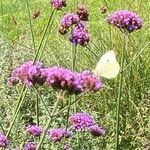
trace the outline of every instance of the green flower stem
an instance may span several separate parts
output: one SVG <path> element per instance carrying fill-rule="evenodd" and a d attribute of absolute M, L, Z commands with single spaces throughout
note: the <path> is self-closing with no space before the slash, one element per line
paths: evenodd
<path fill-rule="evenodd" d="M 23 87 L 18 101 L 17 106 L 15 110 L 15 112 L 13 116 L 14 116 L 11 122 L 8 130 L 6 134 L 6 137 L 8 137 L 10 133 L 16 119 L 22 104 L 27 92 L 28 87 L 27 89 L 25 85 L 23 85 Z"/>
<path fill-rule="evenodd" d="M 39 95 L 37 93 L 36 98 L 36 116 L 37 118 L 36 117 L 37 121 L 37 125 L 39 125 Z"/>
<path fill-rule="evenodd" d="M 92 51 L 90 47 L 86 46 L 87 50 L 94 56 L 96 60 L 99 60 L 100 57 L 95 53 Z"/>
<path fill-rule="evenodd" d="M 35 41 L 33 31 L 31 17 L 29 5 L 29 1 L 27 0 L 26 0 L 28 13 L 29 22 L 30 24 L 31 36 L 34 49 L 36 51 Z"/>
<path fill-rule="evenodd" d="M 34 60 L 34 62 L 37 60 L 39 52 L 41 48 L 46 35 L 48 28 L 49 30 L 50 23 L 53 17 L 55 10 L 56 9 L 53 9 L 48 21 L 46 28 L 45 27 L 44 33 L 41 39 L 38 49 L 36 50 L 36 54 Z M 42 52 L 41 51 L 41 53 L 42 53 Z"/>
<path fill-rule="evenodd" d="M 55 103 L 52 111 L 51 116 L 48 121 L 43 134 L 42 135 L 42 136 L 38 145 L 37 144 L 37 149 L 35 150 L 39 150 L 40 149 L 44 139 L 46 135 L 51 122 L 54 114 L 58 106 L 60 99 L 60 95 L 57 96 L 57 101 Z"/>
<path fill-rule="evenodd" d="M 45 109 L 47 112 L 50 118 L 51 116 L 51 115 L 48 109 L 48 108 L 45 103 L 38 90 L 36 87 L 34 87 L 35 91 L 36 91 L 38 96 L 42 103 L 45 108 Z"/>
<path fill-rule="evenodd" d="M 0 127 L 3 133 L 5 134 L 5 131 L 3 126 L 1 122 L 0 123 Z"/>
<path fill-rule="evenodd" d="M 120 70 L 119 85 L 118 93 L 117 102 L 117 111 L 116 116 L 117 120 L 115 121 L 117 121 L 116 128 L 116 150 L 119 150 L 119 143 L 120 127 L 120 108 L 122 96 L 123 79 L 123 75 L 124 71 L 123 73 L 124 65 L 124 52 L 127 51 L 128 47 L 128 34 L 126 31 L 124 34 L 124 40 L 123 38 L 124 42 L 123 47 L 121 55 L 121 59 Z"/>

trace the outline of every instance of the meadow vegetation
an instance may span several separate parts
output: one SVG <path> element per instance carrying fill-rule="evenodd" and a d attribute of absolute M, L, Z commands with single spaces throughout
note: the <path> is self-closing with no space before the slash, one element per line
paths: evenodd
<path fill-rule="evenodd" d="M 147 0 L 128 0 L 124 1 L 120 0 L 67 0 L 67 6 L 60 10 L 54 11 L 48 0 L 38 0 L 34 1 L 28 0 L 1 0 L 0 17 L 0 132 L 8 135 L 9 144 L 5 149 L 11 150 L 17 147 L 22 148 L 27 141 L 35 141 L 38 145 L 41 141 L 41 150 L 60 150 L 71 146 L 73 150 L 111 150 L 115 149 L 126 150 L 150 150 L 150 58 L 150 33 L 150 14 L 149 16 L 150 2 Z M 36 59 L 43 63 L 45 67 L 50 67 L 57 66 L 66 68 L 76 72 L 81 72 L 85 70 L 93 71 L 100 57 L 108 50 L 114 50 L 118 61 L 121 64 L 122 49 L 124 49 L 124 35 L 119 29 L 107 23 L 107 15 L 117 10 L 129 10 L 137 13 L 144 22 L 143 28 L 130 33 L 128 40 L 128 44 L 124 53 L 124 66 L 123 81 L 121 89 L 121 93 L 119 117 L 119 145 L 116 149 L 116 129 L 117 119 L 116 115 L 118 102 L 117 98 L 120 80 L 119 76 L 113 79 L 100 78 L 99 80 L 106 85 L 96 93 L 90 92 L 69 96 L 64 92 L 57 91 L 51 87 L 43 86 L 33 86 L 27 87 L 21 83 L 11 87 L 8 86 L 8 79 L 12 71 L 19 66 L 27 61 L 34 60 L 38 49 L 39 51 Z M 106 132 L 105 136 L 93 137 L 87 132 L 76 132 L 75 136 L 70 139 L 65 137 L 61 142 L 54 142 L 49 140 L 46 133 L 45 137 L 37 137 L 29 136 L 25 130 L 27 125 L 32 122 L 40 125 L 45 131 L 45 125 L 49 129 L 61 127 L 69 127 L 68 117 L 77 112 L 85 112 L 91 115 L 97 124 L 104 128 Z M 89 19 L 86 23 L 90 36 L 90 40 L 87 46 L 73 45 L 68 38 L 72 28 L 66 35 L 62 35 L 58 32 L 61 20 L 65 13 L 70 12 L 76 12 L 77 6 L 85 2 L 89 15 Z M 39 11 L 39 15 L 35 20 L 32 16 Z M 102 14 L 100 10 L 104 5 L 106 12 Z M 59 104 L 55 110 L 54 106 L 59 98 Z M 50 23 L 46 31 L 46 27 L 50 17 Z M 17 108 L 19 108 L 17 115 L 16 112 Z M 58 112 L 65 108 L 61 113 Z M 71 103 L 76 100 L 75 104 Z M 24 89 L 22 94 L 20 92 Z M 19 99 L 21 103 L 18 103 Z"/>

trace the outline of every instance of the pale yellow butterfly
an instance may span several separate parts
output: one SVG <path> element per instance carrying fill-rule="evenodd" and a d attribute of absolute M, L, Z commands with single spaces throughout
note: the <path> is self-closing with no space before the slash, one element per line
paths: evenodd
<path fill-rule="evenodd" d="M 117 74 L 118 76 L 120 70 L 120 66 L 116 58 L 116 55 L 114 51 L 113 50 L 109 50 L 111 51 L 108 51 L 104 54 L 102 56 L 96 66 L 95 70 L 92 72 L 98 76 L 104 77 L 108 79 L 111 79 L 117 77 Z"/>

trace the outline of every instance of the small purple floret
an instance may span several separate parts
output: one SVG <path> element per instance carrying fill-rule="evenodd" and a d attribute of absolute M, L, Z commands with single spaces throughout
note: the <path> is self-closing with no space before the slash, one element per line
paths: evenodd
<path fill-rule="evenodd" d="M 73 128 L 80 131 L 80 130 L 87 129 L 89 127 L 94 125 L 95 123 L 94 119 L 88 114 L 84 112 L 81 112 L 74 114 L 69 117 L 69 120 Z"/>
<path fill-rule="evenodd" d="M 43 130 L 41 129 L 43 128 L 37 125 L 28 125 L 30 126 L 26 127 L 26 131 L 27 133 L 32 135 L 35 136 L 40 136 L 41 135 Z"/>
<path fill-rule="evenodd" d="M 15 85 L 20 81 L 28 86 L 33 86 L 31 85 L 37 84 L 41 85 L 45 82 L 45 78 L 42 77 L 41 74 L 43 68 L 43 64 L 39 62 L 37 62 L 33 64 L 33 61 L 29 61 L 21 65 L 12 72 L 10 77 L 8 81 L 8 85 L 11 86 Z"/>
<path fill-rule="evenodd" d="M 67 13 L 62 19 L 60 23 L 60 26 L 67 29 L 71 26 L 78 23 L 80 20 L 78 16 L 79 15 L 77 15 L 73 13 Z"/>
<path fill-rule="evenodd" d="M 51 0 L 50 2 L 53 8 L 57 10 L 59 10 L 63 7 L 66 7 L 66 0 Z"/>
<path fill-rule="evenodd" d="M 75 45 L 80 44 L 80 45 L 85 47 L 89 42 L 90 41 L 90 37 L 87 29 L 82 23 L 79 23 L 75 28 L 71 34 L 69 38 L 71 42 Z"/>
<path fill-rule="evenodd" d="M 1 147 L 5 148 L 8 144 L 8 140 L 6 136 L 4 134 L 0 133 L 0 147 Z"/>
<path fill-rule="evenodd" d="M 25 144 L 23 150 L 36 150 L 36 143 L 32 142 L 29 142 Z"/>
<path fill-rule="evenodd" d="M 121 29 L 126 30 L 129 32 L 133 32 L 134 31 L 142 28 L 143 24 L 143 20 L 135 13 L 131 11 L 125 10 L 119 10 L 121 11 L 116 11 L 108 16 L 107 20 L 109 24 L 113 25 Z"/>
<path fill-rule="evenodd" d="M 94 136 L 105 136 L 106 132 L 106 130 L 101 127 L 97 126 L 99 125 L 93 125 L 95 126 L 91 126 L 88 128 L 90 133 Z"/>
<path fill-rule="evenodd" d="M 67 130 L 64 128 L 55 128 L 48 131 L 48 136 L 51 141 L 56 142 L 61 141 L 62 138 L 67 138 L 71 137 L 72 133 L 71 131 L 67 129 Z"/>

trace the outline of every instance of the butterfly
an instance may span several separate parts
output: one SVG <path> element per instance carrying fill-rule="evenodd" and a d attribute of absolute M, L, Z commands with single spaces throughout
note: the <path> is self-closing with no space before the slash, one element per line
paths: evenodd
<path fill-rule="evenodd" d="M 96 66 L 95 70 L 93 72 L 95 75 L 109 79 L 113 79 L 113 78 L 117 77 L 117 74 L 118 76 L 120 70 L 120 66 L 116 58 L 116 55 L 114 51 L 113 50 L 109 50 L 111 51 L 107 51 L 105 54 L 104 53 L 101 57 L 99 61 Z"/>

